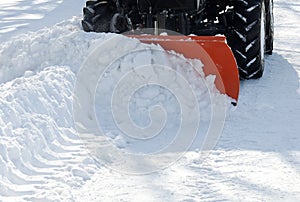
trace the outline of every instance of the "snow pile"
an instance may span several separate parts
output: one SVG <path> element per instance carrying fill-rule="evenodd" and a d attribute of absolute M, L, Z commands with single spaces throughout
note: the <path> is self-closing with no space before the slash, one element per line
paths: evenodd
<path fill-rule="evenodd" d="M 183 106 L 188 109 L 189 121 L 186 126 L 185 135 L 190 133 L 189 127 L 194 121 L 192 112 L 202 113 L 201 120 L 206 123 L 203 129 L 199 129 L 203 134 L 198 139 L 197 149 L 202 146 L 209 123 L 211 110 L 208 106 L 224 100 L 225 96 L 218 93 L 213 84 L 214 76 L 201 80 L 195 73 L 203 75 L 201 61 L 187 61 L 182 56 L 171 53 L 164 53 L 159 46 L 141 44 L 138 40 L 118 37 L 112 34 L 87 34 L 80 30 L 78 18 L 73 19 L 36 32 L 22 35 L 13 41 L 0 44 L 0 98 L 0 122 L 2 126 L 0 130 L 0 171 L 1 201 L 13 197 L 17 200 L 22 199 L 26 200 L 41 199 L 60 200 L 71 197 L 70 187 L 80 187 L 85 181 L 89 180 L 100 166 L 94 162 L 93 158 L 102 163 L 113 161 L 115 157 L 92 156 L 85 150 L 89 145 L 83 144 L 77 132 L 73 118 L 73 105 L 74 89 L 78 85 L 78 80 L 83 79 L 91 86 L 91 78 L 98 78 L 93 72 L 83 75 L 84 68 L 80 68 L 84 60 L 94 63 L 98 61 L 104 67 L 95 65 L 87 71 L 96 71 L 100 68 L 104 71 L 94 94 L 87 90 L 80 97 L 87 106 L 79 116 L 85 122 L 91 122 L 90 111 L 96 106 L 96 113 L 92 120 L 98 121 L 103 128 L 103 135 L 113 146 L 122 151 L 147 154 L 162 150 L 174 139 L 174 135 L 180 126 L 180 114 Z M 121 81 L 128 72 L 135 75 L 131 81 L 125 80 L 119 87 L 119 93 L 117 97 L 116 108 L 129 107 L 130 114 L 133 122 L 137 124 L 139 129 L 147 127 L 151 122 L 162 123 L 163 130 L 159 132 L 160 136 L 153 138 L 146 136 L 152 140 L 146 144 L 140 136 L 126 136 L 119 127 L 120 121 L 116 123 L 112 114 L 108 115 L 112 98 L 112 92 L 117 91 L 114 85 Z M 193 142 L 194 136 L 187 140 L 185 136 L 167 152 L 185 152 Z M 104 65 L 114 58 L 123 54 L 122 49 L 129 49 L 134 52 L 118 59 L 108 66 Z M 161 63 L 169 68 L 162 70 L 154 66 L 140 71 L 139 67 Z M 133 89 L 129 86 L 137 80 L 146 82 L 137 89 Z M 154 77 L 167 86 L 153 85 L 150 89 L 146 86 L 154 81 Z M 191 102 L 186 94 L 188 89 L 183 89 L 184 85 L 191 89 L 191 96 L 196 99 Z M 187 146 L 180 151 L 173 151 L 185 141 Z M 180 73 L 187 80 L 188 85 L 183 82 L 174 70 Z M 159 113 L 153 115 L 151 110 L 160 104 Z M 126 103 L 123 99 L 126 95 L 130 97 L 130 102 Z M 162 108 L 166 111 L 167 117 L 161 117 Z M 99 102 L 89 103 L 92 96 Z M 160 78 L 159 70 L 168 76 Z M 93 133 L 93 138 L 99 137 L 99 133 Z M 136 90 L 128 94 L 126 89 Z M 75 105 L 75 115 L 78 110 Z M 100 47 L 102 54 L 98 53 Z M 183 99 L 178 101 L 178 96 Z M 105 155 L 110 152 L 105 150 Z M 174 95 L 174 89 L 178 94 Z"/>
<path fill-rule="evenodd" d="M 0 199 L 5 201 L 12 197 L 16 200 L 27 200 L 40 199 L 61 200 L 70 197 L 70 187 L 80 186 L 84 182 L 90 178 L 98 167 L 89 155 L 79 138 L 74 125 L 72 111 L 73 90 L 76 78 L 76 74 L 82 62 L 96 41 L 110 36 L 87 34 L 83 33 L 78 25 L 78 18 L 73 19 L 59 24 L 51 28 L 46 28 L 35 33 L 25 34 L 12 41 L 0 44 L 0 125 L 0 179 L 1 195 Z"/>
<path fill-rule="evenodd" d="M 205 147 L 209 149 L 214 146 L 212 139 L 216 141 L 221 133 L 225 119 L 227 99 L 226 95 L 221 95 L 214 86 L 214 76 L 205 77 L 202 68 L 203 64 L 198 60 L 188 60 L 177 54 L 167 53 L 157 46 L 143 44 L 135 39 L 129 39 L 123 36 L 116 36 L 99 45 L 92 53 L 82 67 L 79 73 L 75 93 L 76 100 L 75 107 L 75 120 L 81 132 L 87 140 L 88 147 L 93 150 L 93 154 L 110 162 L 115 161 L 118 170 L 129 172 L 148 172 L 165 167 L 172 163 L 195 142 L 194 147 L 200 149 L 205 143 L 209 142 Z M 166 164 L 167 160 L 155 159 L 152 154 L 157 152 L 161 154 L 170 153 L 176 153 L 177 157 L 169 158 L 169 164 L 162 166 L 159 162 Z M 133 171 L 135 166 L 145 158 L 152 159 L 154 168 L 147 164 L 147 168 L 140 166 L 137 171 Z M 101 137 L 107 133 L 112 142 L 117 141 L 117 148 L 105 146 L 101 148 L 97 145 L 109 145 Z M 116 158 L 106 157 L 107 153 Z M 125 168 L 129 162 L 129 170 Z M 133 157 L 132 153 L 140 155 Z M 121 147 L 123 151 L 119 152 Z M 126 162 L 121 165 L 120 162 Z"/>
<path fill-rule="evenodd" d="M 0 130 L 0 154 L 1 196 L 6 197 L 13 197 L 22 196 L 26 200 L 31 200 L 33 193 L 36 198 L 56 200 L 61 199 L 69 186 L 75 187 L 80 185 L 94 173 L 95 167 L 94 163 L 82 146 L 73 125 L 71 110 L 72 106 L 72 92 L 75 75 L 68 67 L 61 67 L 56 66 L 49 67 L 34 75 L 26 73 L 26 77 L 19 78 L 1 85 L 0 90 L 0 123 L 2 127 Z"/>

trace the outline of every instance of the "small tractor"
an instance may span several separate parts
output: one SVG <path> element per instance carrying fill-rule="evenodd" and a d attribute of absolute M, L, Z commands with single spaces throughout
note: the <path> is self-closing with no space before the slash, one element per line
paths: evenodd
<path fill-rule="evenodd" d="M 85 32 L 110 32 L 122 34 L 131 32 L 136 33 L 133 37 L 138 38 L 143 42 L 148 43 L 156 43 L 168 50 L 174 50 L 188 57 L 194 58 L 198 58 L 207 64 L 206 73 L 217 73 L 222 81 L 225 89 L 220 89 L 230 96 L 236 98 L 238 97 L 239 83 L 239 79 L 256 79 L 262 77 L 264 69 L 264 60 L 265 54 L 271 55 L 273 50 L 273 0 L 105 0 L 88 0 L 83 10 L 83 15 L 82 26 Z M 189 38 L 198 43 L 204 51 L 200 52 L 188 43 L 192 40 L 181 40 Z M 170 30 L 176 33 L 180 33 L 182 36 L 161 35 L 162 30 Z M 137 31 L 147 29 L 147 27 L 155 31 L 150 35 L 146 35 Z"/>

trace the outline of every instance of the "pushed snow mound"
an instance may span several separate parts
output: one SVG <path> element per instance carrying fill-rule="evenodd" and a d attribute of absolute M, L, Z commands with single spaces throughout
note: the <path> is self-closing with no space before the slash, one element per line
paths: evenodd
<path fill-rule="evenodd" d="M 18 196 L 26 200 L 31 200 L 34 198 L 57 200 L 66 199 L 60 194 L 67 191 L 71 187 L 80 185 L 86 180 L 88 180 L 95 170 L 95 166 L 92 160 L 82 146 L 81 142 L 74 128 L 71 111 L 72 96 L 72 92 L 75 76 L 73 72 L 67 67 L 61 67 L 56 66 L 46 68 L 35 75 L 19 78 L 1 85 L 0 90 L 0 122 L 1 126 L 0 133 L 0 164 L 1 186 L 0 199 L 4 201 L 9 199 L 5 197 L 18 197 L 14 200 L 19 200 Z"/>
<path fill-rule="evenodd" d="M 225 95 L 221 95 L 214 86 L 214 75 L 204 78 L 195 75 L 203 75 L 201 62 L 196 60 L 188 60 L 175 53 L 167 53 L 158 46 L 142 44 L 137 40 L 113 34 L 100 34 L 84 33 L 78 25 L 78 18 L 73 19 L 39 31 L 22 35 L 13 41 L 0 44 L 0 122 L 2 126 L 0 130 L 0 170 L 1 182 L 0 200 L 13 199 L 28 200 L 41 199 L 60 200 L 71 197 L 71 187 L 78 187 L 91 178 L 94 172 L 101 167 L 95 161 L 116 169 L 110 162 L 115 162 L 117 166 L 125 160 L 119 162 L 120 153 L 143 155 L 126 162 L 123 166 L 116 168 L 120 171 L 148 172 L 167 167 L 187 151 L 201 148 L 208 149 L 214 146 L 224 123 L 223 113 L 218 119 L 220 128 L 213 130 L 213 138 L 207 138 L 213 115 L 213 108 L 219 110 L 219 104 L 226 104 L 230 102 Z M 164 159 L 158 158 L 151 162 L 145 161 L 145 155 L 165 154 Z M 113 153 L 107 148 L 99 147 L 103 143 L 108 144 L 114 149 Z M 154 130 L 145 131 L 152 124 L 159 126 Z M 134 129 L 128 127 L 128 123 L 134 123 Z M 120 116 L 110 113 L 116 109 Z M 104 130 L 98 134 L 99 127 Z M 140 166 L 132 168 L 132 164 Z M 100 150 L 103 155 L 98 156 Z M 203 128 L 198 128 L 199 123 Z M 118 99 L 112 99 L 114 95 Z M 177 132 L 183 128 L 183 132 Z M 221 105 L 223 111 L 225 106 Z"/>
<path fill-rule="evenodd" d="M 130 172 L 151 172 L 168 166 L 178 159 L 185 152 L 193 148 L 209 150 L 214 147 L 222 131 L 226 115 L 227 97 L 219 93 L 214 84 L 214 76 L 205 77 L 202 69 L 203 65 L 200 60 L 189 60 L 178 54 L 167 52 L 158 46 L 144 44 L 135 39 L 129 39 L 124 36 L 116 35 L 100 44 L 91 53 L 79 71 L 74 93 L 74 117 L 79 131 L 87 146 L 100 161 L 104 159 L 108 165 L 119 171 Z M 147 166 L 141 165 L 137 166 L 141 162 L 147 162 Z M 114 158 L 108 159 L 107 153 Z M 106 135 L 109 141 L 104 140 Z"/>

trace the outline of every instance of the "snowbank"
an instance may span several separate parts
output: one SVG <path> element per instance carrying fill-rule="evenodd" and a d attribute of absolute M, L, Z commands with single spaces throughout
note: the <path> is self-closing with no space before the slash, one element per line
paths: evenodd
<path fill-rule="evenodd" d="M 0 122 L 1 126 L 0 133 L 0 154 L 1 195 L 0 199 L 5 201 L 10 197 L 22 196 L 24 200 L 31 200 L 33 193 L 36 198 L 56 200 L 62 199 L 66 187 L 75 186 L 79 186 L 93 174 L 95 165 L 93 161 L 81 145 L 81 142 L 74 128 L 71 111 L 72 105 L 72 92 L 75 76 L 69 67 L 62 67 L 55 66 L 48 67 L 35 74 L 27 72 L 25 77 L 15 79 L 0 86 Z M 15 200 L 21 200 L 16 197 Z"/>
<path fill-rule="evenodd" d="M 142 44 L 137 40 L 111 34 L 102 34 L 84 33 L 79 26 L 79 17 L 39 31 L 21 35 L 16 39 L 0 44 L 0 124 L 4 127 L 0 129 L 0 155 L 1 195 L 5 201 L 10 197 L 27 200 L 40 199 L 60 200 L 69 197 L 70 187 L 78 187 L 91 178 L 101 164 L 126 172 L 149 172 L 166 167 L 173 163 L 187 151 L 194 142 L 193 149 L 200 148 L 206 141 L 213 109 L 209 106 L 215 106 L 219 103 L 227 104 L 227 96 L 219 94 L 214 85 L 214 75 L 200 80 L 198 74 L 203 75 L 201 62 L 196 60 L 187 60 L 180 55 L 164 52 L 159 46 Z M 125 160 L 116 158 L 120 154 L 113 156 L 116 150 L 122 154 L 143 154 L 137 158 L 132 158 L 120 167 L 120 162 Z M 89 131 L 99 125 L 102 130 L 101 137 L 105 137 L 105 142 L 96 142 L 100 135 L 96 130 L 89 134 L 88 140 L 93 142 L 83 141 Z M 106 147 L 99 156 L 99 144 L 112 144 L 113 152 Z M 151 167 L 145 159 L 152 156 L 156 156 Z M 223 127 L 225 111 L 220 117 L 219 130 Z M 96 145 L 97 154 L 89 147 Z M 80 100 L 79 105 L 74 104 L 74 98 Z M 95 89 L 89 88 L 92 83 L 97 84 Z M 132 164 L 141 164 L 132 170 Z M 167 155 L 162 161 L 161 157 L 163 153 Z M 159 158 L 152 153 L 159 152 Z M 135 125 L 129 127 L 132 120 Z M 129 117 L 125 116 L 128 109 Z M 217 139 L 217 133 L 212 139 Z M 83 132 L 78 134 L 77 129 Z M 96 113 L 92 113 L 95 107 Z M 95 163 L 94 158 L 99 164 Z"/>
<path fill-rule="evenodd" d="M 93 175 L 98 166 L 90 156 L 82 144 L 75 128 L 72 111 L 73 91 L 76 80 L 76 73 L 79 69 L 82 62 L 97 41 L 111 36 L 100 34 L 96 35 L 83 33 L 80 29 L 78 17 L 44 29 L 34 32 L 22 35 L 14 40 L 0 44 L 0 125 L 0 174 L 1 178 L 0 185 L 1 189 L 0 200 L 32 200 L 37 199 L 62 200 L 70 197 L 70 187 L 80 186 Z"/>

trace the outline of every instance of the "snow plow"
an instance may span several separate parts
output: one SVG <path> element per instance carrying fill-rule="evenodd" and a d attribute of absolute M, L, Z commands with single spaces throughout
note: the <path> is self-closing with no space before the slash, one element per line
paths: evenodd
<path fill-rule="evenodd" d="M 264 67 L 264 58 L 265 54 L 272 54 L 273 46 L 273 4 L 272 0 L 105 0 L 88 0 L 83 10 L 84 17 L 82 21 L 82 26 L 85 32 L 97 32 L 132 33 L 129 37 L 137 38 L 146 43 L 152 43 L 161 45 L 165 50 L 172 50 L 182 54 L 186 57 L 200 59 L 204 65 L 204 73 L 216 75 L 215 85 L 220 91 L 237 100 L 239 92 L 239 79 L 255 79 L 259 78 L 263 75 Z M 166 29 L 183 35 L 169 35 L 162 34 Z M 148 28 L 152 29 L 154 33 L 143 33 Z"/>

